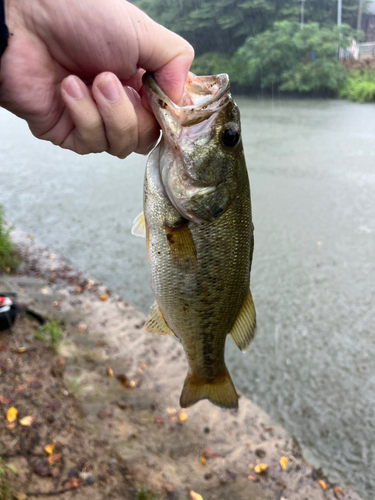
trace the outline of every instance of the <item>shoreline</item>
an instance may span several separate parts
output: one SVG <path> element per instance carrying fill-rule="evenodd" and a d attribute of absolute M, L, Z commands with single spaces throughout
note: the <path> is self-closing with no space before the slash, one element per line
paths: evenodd
<path fill-rule="evenodd" d="M 56 317 L 77 327 L 78 333 L 61 346 L 61 352 L 67 360 L 64 376 L 66 384 L 76 383 L 76 394 L 88 424 L 97 435 L 105 436 L 138 481 L 154 491 L 163 492 L 161 498 L 189 499 L 191 490 L 200 494 L 204 500 L 224 499 L 254 499 L 317 500 L 324 499 L 360 500 L 359 496 L 350 488 L 341 484 L 331 484 L 321 471 L 306 463 L 298 443 L 288 432 L 245 396 L 241 395 L 239 411 L 223 410 L 203 401 L 181 413 L 178 404 L 179 396 L 187 369 L 187 364 L 181 347 L 175 339 L 145 333 L 142 328 L 146 318 L 120 297 L 78 270 L 63 258 L 18 230 L 12 232 L 12 238 L 20 250 L 23 261 L 19 274 L 0 276 L 0 280 L 19 294 L 19 301 L 24 302 L 41 314 Z M 253 468 L 262 463 L 267 465 L 266 471 L 259 475 Z M 280 457 L 288 457 L 288 465 L 284 471 L 280 465 Z M 99 354 L 95 348 L 99 342 L 106 347 Z M 109 366 L 115 377 L 105 376 Z M 127 382 L 120 384 L 118 379 L 122 376 Z M 170 483 L 174 488 L 168 493 Z M 103 418 L 103 413 L 111 416 Z"/>

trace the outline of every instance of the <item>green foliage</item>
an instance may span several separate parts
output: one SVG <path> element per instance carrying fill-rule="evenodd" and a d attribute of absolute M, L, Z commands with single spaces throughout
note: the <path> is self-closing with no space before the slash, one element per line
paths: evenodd
<path fill-rule="evenodd" d="M 134 497 L 137 500 L 156 500 L 159 496 L 156 494 L 147 489 L 143 486 L 138 485 L 135 492 Z"/>
<path fill-rule="evenodd" d="M 339 47 L 348 47 L 353 33 L 349 26 L 325 28 L 315 23 L 305 24 L 302 30 L 299 23 L 284 21 L 275 23 L 273 28 L 253 37 L 247 39 L 236 55 L 242 62 L 244 67 L 239 78 L 239 83 L 257 89 L 266 89 L 277 88 L 281 91 L 290 91 L 305 92 L 330 90 L 336 93 L 345 78 L 346 73 L 344 68 L 338 64 L 337 55 Z"/>
<path fill-rule="evenodd" d="M 64 331 L 62 326 L 59 321 L 54 320 L 44 325 L 39 327 L 37 331 L 34 332 L 34 338 L 41 340 L 47 343 L 51 348 L 56 348 L 58 344 L 62 339 Z"/>
<path fill-rule="evenodd" d="M 12 494 L 9 482 L 6 479 L 7 474 L 7 470 L 11 471 L 15 474 L 17 474 L 17 470 L 15 466 L 12 464 L 6 464 L 4 465 L 0 456 L 0 500 L 12 500 L 13 498 L 13 494 Z"/>
<path fill-rule="evenodd" d="M 365 102 L 375 101 L 375 68 L 365 70 L 367 69 L 352 70 L 340 89 L 339 96 L 347 98 L 353 101 L 364 103 Z"/>
<path fill-rule="evenodd" d="M 150 17 L 166 27 L 178 33 L 189 41 L 195 48 L 197 55 L 207 52 L 218 51 L 222 53 L 232 53 L 243 41 L 247 36 L 259 33 L 269 25 L 269 20 L 274 18 L 275 4 L 273 0 L 186 0 L 182 1 L 168 0 L 134 0 L 134 4 L 147 13 Z"/>
<path fill-rule="evenodd" d="M 151 0 L 133 0 L 133 3 L 146 12 L 151 18 L 187 39 L 194 46 L 197 56 L 207 52 L 219 52 L 225 54 L 233 54 L 242 44 L 247 37 L 256 35 L 271 27 L 277 21 L 287 21 L 299 23 L 301 16 L 301 2 L 294 0 Z M 304 15 L 305 23 L 318 23 L 323 26 L 331 26 L 336 22 L 337 14 L 337 0 L 310 0 L 304 3 Z M 345 0 L 343 7 L 342 16 L 343 22 L 355 22 L 358 6 L 358 0 Z"/>
<path fill-rule="evenodd" d="M 19 263 L 19 257 L 15 248 L 11 241 L 9 235 L 12 228 L 5 228 L 4 212 L 0 205 L 0 272 L 12 270 L 16 269 Z"/>

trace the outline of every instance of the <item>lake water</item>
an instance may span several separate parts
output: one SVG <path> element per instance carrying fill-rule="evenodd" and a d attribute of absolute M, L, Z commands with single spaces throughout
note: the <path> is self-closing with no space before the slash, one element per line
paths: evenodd
<path fill-rule="evenodd" d="M 244 356 L 229 340 L 226 357 L 236 386 L 291 431 L 301 444 L 309 450 L 308 459 L 319 463 L 352 485 L 368 500 L 375 499 L 375 105 L 328 100 L 238 99 L 242 115 L 243 137 L 251 184 L 255 238 L 255 249 L 251 285 L 258 318 L 257 338 Z M 82 157 L 34 139 L 23 122 L 0 109 L 0 203 L 5 207 L 7 216 L 14 223 L 64 255 L 80 268 L 87 271 L 146 313 L 152 302 L 144 241 L 130 236 L 132 221 L 142 208 L 142 189 L 145 158 L 137 155 L 121 161 L 104 154 Z"/>

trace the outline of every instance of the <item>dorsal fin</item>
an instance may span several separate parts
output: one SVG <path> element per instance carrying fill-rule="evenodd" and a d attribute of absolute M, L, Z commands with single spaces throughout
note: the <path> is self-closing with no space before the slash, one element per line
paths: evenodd
<path fill-rule="evenodd" d="M 249 290 L 246 295 L 241 309 L 231 330 L 229 334 L 232 339 L 242 352 L 245 352 L 255 335 L 256 323 L 256 314 L 250 290 Z"/>
<path fill-rule="evenodd" d="M 151 307 L 152 309 L 144 326 L 145 330 L 151 333 L 156 333 L 160 335 L 173 335 L 173 333 L 168 326 L 156 301 L 155 301 Z"/>
<path fill-rule="evenodd" d="M 145 219 L 143 211 L 134 219 L 131 232 L 134 236 L 139 237 L 146 237 L 146 226 Z"/>

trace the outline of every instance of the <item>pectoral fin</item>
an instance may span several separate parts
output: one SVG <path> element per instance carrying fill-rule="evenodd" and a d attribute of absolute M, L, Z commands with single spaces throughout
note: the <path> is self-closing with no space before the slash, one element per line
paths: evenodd
<path fill-rule="evenodd" d="M 192 273 L 196 271 L 198 266 L 196 251 L 195 246 L 189 227 L 186 225 L 176 228 L 165 226 L 166 236 L 168 241 L 170 252 L 170 257 L 173 264 L 180 272 L 188 273 Z"/>
<path fill-rule="evenodd" d="M 134 236 L 139 237 L 146 237 L 146 224 L 144 215 L 143 210 L 134 220 L 131 232 Z"/>
<path fill-rule="evenodd" d="M 156 333 L 160 335 L 173 335 L 173 333 L 168 326 L 156 301 L 155 301 L 151 307 L 151 312 L 144 326 L 145 330 L 151 333 Z"/>
<path fill-rule="evenodd" d="M 249 290 L 246 296 L 241 309 L 231 330 L 229 334 L 233 340 L 242 352 L 245 352 L 255 335 L 256 323 L 256 314 L 250 290 Z"/>
<path fill-rule="evenodd" d="M 139 237 L 145 237 L 146 239 L 147 253 L 147 257 L 149 261 L 149 232 L 148 227 L 145 220 L 144 214 L 142 211 L 134 220 L 131 232 L 134 236 Z"/>

